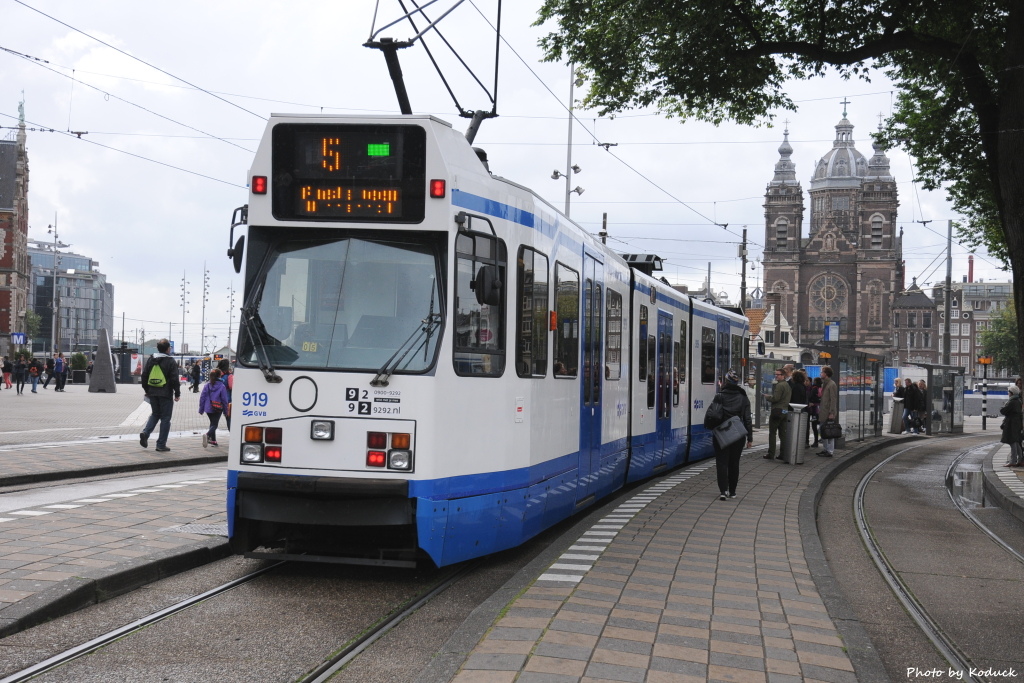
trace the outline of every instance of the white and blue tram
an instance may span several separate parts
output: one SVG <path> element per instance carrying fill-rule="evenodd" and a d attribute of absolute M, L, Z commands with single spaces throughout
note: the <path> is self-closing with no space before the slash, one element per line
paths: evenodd
<path fill-rule="evenodd" d="M 744 317 L 691 298 L 634 268 L 525 187 L 493 175 L 464 137 L 445 122 L 430 116 L 353 117 L 273 115 L 250 172 L 247 243 L 231 251 L 245 274 L 245 294 L 234 384 L 227 499 L 230 543 L 237 553 L 262 547 L 359 563 L 409 565 L 426 556 L 439 567 L 513 547 L 628 483 L 713 454 L 702 416 L 727 368 L 741 365 L 749 330 Z"/>

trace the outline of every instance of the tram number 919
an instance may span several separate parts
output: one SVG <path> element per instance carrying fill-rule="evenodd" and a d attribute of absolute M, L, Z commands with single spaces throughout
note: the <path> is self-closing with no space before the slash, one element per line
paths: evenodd
<path fill-rule="evenodd" d="M 243 406 L 262 407 L 266 407 L 268 404 L 268 394 L 264 392 L 243 392 L 242 397 L 242 402 Z"/>

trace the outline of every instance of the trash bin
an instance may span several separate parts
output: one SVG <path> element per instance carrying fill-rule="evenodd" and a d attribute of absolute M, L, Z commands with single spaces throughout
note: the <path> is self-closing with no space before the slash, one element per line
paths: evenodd
<path fill-rule="evenodd" d="M 901 434 L 903 430 L 902 419 L 904 408 L 903 406 L 904 402 L 904 398 L 893 398 L 889 434 Z"/>
<path fill-rule="evenodd" d="M 807 406 L 803 404 L 790 404 L 790 409 L 787 415 L 787 425 L 786 438 L 782 446 L 782 453 L 784 461 L 788 464 L 803 464 L 806 448 L 806 436 L 809 425 L 809 414 L 802 410 Z"/>

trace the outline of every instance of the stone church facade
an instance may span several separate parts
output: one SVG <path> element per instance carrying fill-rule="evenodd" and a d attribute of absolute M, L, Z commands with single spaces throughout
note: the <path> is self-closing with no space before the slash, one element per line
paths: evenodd
<path fill-rule="evenodd" d="M 765 214 L 764 287 L 766 295 L 778 301 L 783 315 L 790 321 L 801 346 L 821 344 L 826 322 L 839 322 L 841 346 L 871 353 L 886 354 L 893 348 L 893 300 L 905 288 L 901 232 L 896 225 L 898 204 L 897 187 L 883 148 L 875 142 L 873 155 L 869 160 L 854 147 L 853 126 L 844 114 L 842 120 L 835 126 L 836 136 L 832 149 L 817 162 L 808 188 L 810 216 L 804 237 L 804 191 L 798 180 L 786 129 L 773 179 L 767 185 L 764 204 Z M 809 349 L 802 354 L 802 362 L 815 362 Z"/>

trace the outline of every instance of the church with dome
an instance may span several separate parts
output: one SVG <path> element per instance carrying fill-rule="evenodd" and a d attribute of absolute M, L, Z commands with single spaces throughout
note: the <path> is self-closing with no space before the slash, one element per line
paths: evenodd
<path fill-rule="evenodd" d="M 808 190 L 810 217 L 804 230 L 805 199 L 786 129 L 772 180 L 768 183 L 765 195 L 764 295 L 767 305 L 775 305 L 789 323 L 796 342 L 802 347 L 822 344 L 827 323 L 838 322 L 840 346 L 870 353 L 887 354 L 893 347 L 893 305 L 896 295 L 905 289 L 901 231 L 897 228 L 898 190 L 884 148 L 877 142 L 873 144 L 873 155 L 868 159 L 855 147 L 852 124 L 843 111 L 832 147 L 814 166 Z M 800 362 L 815 363 L 815 355 L 807 348 L 801 354 Z"/>

